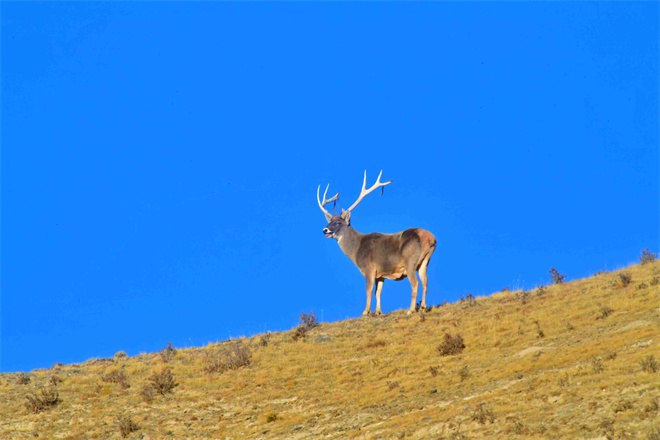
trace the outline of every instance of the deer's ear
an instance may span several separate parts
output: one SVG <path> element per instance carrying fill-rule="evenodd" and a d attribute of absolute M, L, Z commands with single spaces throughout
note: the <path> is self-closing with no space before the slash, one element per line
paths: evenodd
<path fill-rule="evenodd" d="M 350 211 L 345 211 L 347 210 L 342 209 L 341 217 L 346 223 L 350 223 L 350 215 L 351 217 Z"/>

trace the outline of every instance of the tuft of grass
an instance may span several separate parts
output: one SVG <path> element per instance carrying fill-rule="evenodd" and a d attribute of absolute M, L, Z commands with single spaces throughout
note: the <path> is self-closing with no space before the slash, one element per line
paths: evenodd
<path fill-rule="evenodd" d="M 164 396 L 165 395 L 172 392 L 175 387 L 179 385 L 179 384 L 175 382 L 172 372 L 170 368 L 166 368 L 160 372 L 154 373 L 149 379 L 151 386 L 154 390 L 156 392 Z"/>
<path fill-rule="evenodd" d="M 561 274 L 558 270 L 553 267 L 549 270 L 550 276 L 554 284 L 563 284 L 566 276 L 565 274 Z"/>
<path fill-rule="evenodd" d="M 124 438 L 128 437 L 132 432 L 136 432 L 140 429 L 137 423 L 132 420 L 130 416 L 122 414 L 116 417 L 115 422 L 119 429 L 121 437 Z"/>
<path fill-rule="evenodd" d="M 640 262 L 642 265 L 650 263 L 656 260 L 656 259 L 658 255 L 654 253 L 652 253 L 647 247 L 646 249 L 642 250 L 642 256 L 639 257 Z"/>
<path fill-rule="evenodd" d="M 473 412 L 472 416 L 472 420 L 477 422 L 483 425 L 488 422 L 493 423 L 495 422 L 495 417 L 493 411 L 482 402 L 478 404 L 476 409 Z"/>
<path fill-rule="evenodd" d="M 437 376 L 439 371 L 439 367 L 437 366 L 430 366 L 429 369 L 429 371 L 432 377 L 436 377 Z"/>
<path fill-rule="evenodd" d="M 268 413 L 266 417 L 266 422 L 269 423 L 276 421 L 279 418 L 277 413 L 271 412 L 272 413 Z"/>
<path fill-rule="evenodd" d="M 26 408 L 31 412 L 35 414 L 54 406 L 60 402 L 58 393 L 53 387 L 49 387 L 45 388 L 40 388 L 37 393 L 31 393 L 26 396 L 27 401 L 25 404 Z"/>
<path fill-rule="evenodd" d="M 462 366 L 457 372 L 461 382 L 465 381 L 466 379 L 470 377 L 470 373 L 469 369 L 467 365 Z"/>
<path fill-rule="evenodd" d="M 231 343 L 222 350 L 208 357 L 206 370 L 210 373 L 222 373 L 228 370 L 235 370 L 244 367 L 250 367 L 252 360 L 252 351 L 240 340 Z"/>
<path fill-rule="evenodd" d="M 600 305 L 599 309 L 599 313 L 596 317 L 596 319 L 603 319 L 607 318 L 610 314 L 614 312 L 614 310 L 610 307 L 606 305 Z"/>
<path fill-rule="evenodd" d="M 598 374 L 604 371 L 604 364 L 601 358 L 593 358 L 590 363 L 591 363 L 594 373 Z"/>
<path fill-rule="evenodd" d="M 441 356 L 445 356 L 459 354 L 464 350 L 465 346 L 463 338 L 459 333 L 454 336 L 445 332 L 444 341 L 438 345 L 437 349 Z"/>
<path fill-rule="evenodd" d="M 640 361 L 640 367 L 641 365 L 643 371 L 650 373 L 656 373 L 660 368 L 659 364 L 658 363 L 655 359 L 654 355 L 650 355 Z"/>

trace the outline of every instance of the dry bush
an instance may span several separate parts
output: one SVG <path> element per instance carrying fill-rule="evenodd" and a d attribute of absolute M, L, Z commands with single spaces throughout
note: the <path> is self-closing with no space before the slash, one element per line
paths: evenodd
<path fill-rule="evenodd" d="M 651 279 L 650 284 L 651 286 L 655 286 L 659 284 L 660 284 L 660 277 L 656 276 L 655 276 Z"/>
<path fill-rule="evenodd" d="M 176 357 L 177 351 L 178 351 L 171 342 L 167 342 L 168 345 L 162 348 L 159 352 L 159 354 L 163 362 L 168 362 Z"/>
<path fill-rule="evenodd" d="M 210 373 L 222 373 L 228 370 L 234 370 L 243 367 L 247 367 L 251 365 L 252 354 L 250 349 L 240 341 L 235 341 L 214 355 L 210 356 L 207 360 L 207 364 L 206 371 Z"/>
<path fill-rule="evenodd" d="M 138 425 L 129 416 L 121 414 L 116 418 L 115 423 L 118 427 L 122 438 L 126 438 L 130 433 L 138 431 L 140 429 Z"/>
<path fill-rule="evenodd" d="M 116 353 L 113 358 L 116 361 L 126 359 L 128 358 L 128 356 L 124 351 L 120 351 Z"/>
<path fill-rule="evenodd" d="M 27 401 L 25 404 L 26 408 L 31 412 L 36 414 L 59 403 L 59 396 L 56 390 L 51 387 L 46 388 L 41 388 L 38 393 L 31 393 L 26 396 Z"/>
<path fill-rule="evenodd" d="M 101 376 L 102 381 L 108 383 L 114 383 L 118 384 L 125 389 L 130 388 L 130 385 L 126 376 L 123 370 L 115 369 L 117 370 L 112 370 L 105 375 Z"/>
<path fill-rule="evenodd" d="M 646 249 L 641 251 L 643 255 L 639 257 L 640 262 L 642 265 L 645 264 L 652 262 L 656 259 L 658 255 L 654 253 L 652 253 L 647 247 Z"/>
<path fill-rule="evenodd" d="M 439 371 L 439 367 L 437 366 L 430 366 L 429 369 L 429 371 L 432 377 L 436 377 L 437 376 Z"/>
<path fill-rule="evenodd" d="M 618 274 L 619 279 L 616 283 L 616 287 L 624 288 L 628 286 L 632 281 L 632 279 L 633 279 L 631 274 L 627 272 L 622 272 Z"/>
<path fill-rule="evenodd" d="M 170 368 L 166 368 L 159 373 L 154 373 L 149 379 L 151 385 L 155 391 L 164 396 L 167 393 L 172 392 L 174 388 L 179 385 L 174 380 L 173 374 Z"/>
<path fill-rule="evenodd" d="M 314 311 L 312 310 L 309 314 L 303 313 L 299 316 L 300 322 L 294 333 L 292 337 L 294 341 L 305 337 L 310 330 L 318 326 L 318 320 L 316 316 Z"/>
<path fill-rule="evenodd" d="M 464 297 L 460 298 L 459 301 L 462 304 L 467 307 L 472 307 L 476 305 L 477 303 L 475 298 L 471 293 L 467 293 Z"/>
<path fill-rule="evenodd" d="M 554 284 L 561 284 L 564 282 L 566 275 L 561 273 L 557 270 L 554 268 L 549 269 L 550 276 Z"/>
<path fill-rule="evenodd" d="M 143 386 L 139 394 L 145 403 L 150 404 L 154 401 L 154 395 L 155 391 L 153 387 L 150 385 L 147 385 Z"/>
<path fill-rule="evenodd" d="M 654 373 L 657 372 L 660 368 L 660 367 L 658 363 L 655 359 L 654 355 L 650 355 L 645 358 L 639 362 L 644 372 Z"/>
<path fill-rule="evenodd" d="M 259 344 L 264 347 L 268 346 L 269 343 L 272 335 L 271 331 L 266 334 L 261 336 Z"/>
<path fill-rule="evenodd" d="M 437 348 L 438 352 L 443 356 L 453 355 L 461 353 L 465 347 L 465 345 L 462 337 L 460 334 L 456 334 L 456 336 L 453 336 L 448 333 L 445 333 L 444 340 Z"/>
<path fill-rule="evenodd" d="M 31 380 L 28 374 L 24 373 L 19 373 L 16 379 L 16 383 L 19 385 L 25 385 L 29 384 Z"/>

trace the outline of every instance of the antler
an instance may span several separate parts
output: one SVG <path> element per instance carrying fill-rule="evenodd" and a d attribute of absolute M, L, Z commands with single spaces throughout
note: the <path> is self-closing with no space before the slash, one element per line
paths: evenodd
<path fill-rule="evenodd" d="M 332 216 L 332 214 L 327 211 L 324 207 L 327 204 L 334 201 L 339 200 L 338 195 L 339 197 L 339 193 L 338 193 L 333 197 L 331 199 L 327 200 L 326 199 L 327 192 L 329 188 L 329 183 L 324 193 L 323 200 L 323 202 L 321 202 L 319 197 L 320 189 L 320 184 L 317 190 L 317 200 L 320 208 L 324 213 L 329 222 L 329 220 Z"/>
<path fill-rule="evenodd" d="M 364 180 L 362 188 L 361 193 L 357 200 L 347 211 L 353 210 L 361 201 L 364 197 L 379 187 L 381 187 L 392 183 L 392 180 L 382 183 L 380 182 L 380 178 L 382 174 L 382 169 L 379 175 L 375 184 L 368 190 L 366 190 L 366 169 L 364 175 Z"/>

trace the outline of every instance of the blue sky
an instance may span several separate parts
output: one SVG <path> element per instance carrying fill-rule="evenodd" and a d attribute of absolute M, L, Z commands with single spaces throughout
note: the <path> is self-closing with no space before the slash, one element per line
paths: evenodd
<path fill-rule="evenodd" d="M 319 183 L 340 194 L 340 207 L 347 207 L 358 197 L 365 168 L 371 185 L 380 170 L 391 185 L 367 197 L 353 213 L 352 224 L 359 232 L 396 232 L 413 226 L 433 231 L 439 243 L 429 268 L 429 303 L 453 302 L 467 293 L 484 296 L 507 286 L 529 288 L 550 282 L 548 270 L 554 266 L 571 280 L 634 263 L 643 248 L 659 249 L 658 2 L 63 2 L 3 2 L 1 6 L 1 147 L 2 268 L 0 371 L 22 371 L 110 356 L 122 349 L 131 355 L 158 350 L 171 341 L 176 347 L 197 346 L 233 337 L 294 328 L 301 312 L 315 311 L 325 322 L 360 316 L 365 304 L 365 280 L 336 244 L 321 234 L 326 223 L 314 197 Z M 384 283 L 383 311 L 406 309 L 411 298 L 408 280 Z"/>

